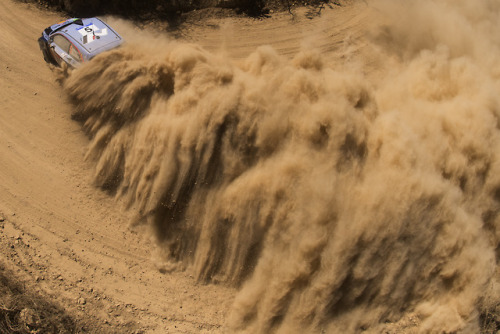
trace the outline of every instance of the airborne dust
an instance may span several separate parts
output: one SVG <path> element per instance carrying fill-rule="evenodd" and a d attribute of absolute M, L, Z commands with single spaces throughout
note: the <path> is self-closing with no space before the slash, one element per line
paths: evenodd
<path fill-rule="evenodd" d="M 500 302 L 496 277 L 500 219 L 500 1 L 433 0 L 403 1 L 372 1 L 375 26 L 366 29 L 372 56 L 356 70 L 340 66 L 330 67 L 321 53 L 309 50 L 287 60 L 270 47 L 262 46 L 240 63 L 191 45 L 162 40 L 135 42 L 98 57 L 65 78 L 63 85 L 77 107 L 74 117 L 82 121 L 92 140 L 88 156 L 96 161 L 96 183 L 121 198 L 137 213 L 137 220 L 153 226 L 165 271 L 178 267 L 191 269 L 201 281 L 236 285 L 240 289 L 228 318 L 229 332 L 253 333 L 380 332 L 412 313 L 419 317 L 418 330 L 422 332 L 479 332 L 479 312 Z"/>

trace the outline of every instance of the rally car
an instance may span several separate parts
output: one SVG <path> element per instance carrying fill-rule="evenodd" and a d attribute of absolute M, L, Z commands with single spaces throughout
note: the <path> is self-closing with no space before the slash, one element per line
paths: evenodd
<path fill-rule="evenodd" d="M 81 63 L 88 61 L 98 54 L 115 48 L 119 46 L 123 43 L 122 37 L 104 22 L 98 18 L 95 17 L 91 18 L 72 18 L 53 25 L 45 29 L 38 41 L 41 50 L 46 62 L 56 65 L 61 65 L 65 62 L 70 68 L 75 68 L 81 65 Z"/>

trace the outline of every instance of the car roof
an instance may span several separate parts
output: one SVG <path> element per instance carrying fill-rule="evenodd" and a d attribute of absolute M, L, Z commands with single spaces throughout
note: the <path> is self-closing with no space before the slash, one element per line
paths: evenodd
<path fill-rule="evenodd" d="M 51 30 L 50 35 L 58 33 L 68 36 L 82 48 L 90 55 L 99 53 L 106 50 L 116 47 L 122 43 L 122 37 L 118 34 L 106 24 L 98 18 L 94 17 L 92 18 L 74 18 L 61 22 L 50 27 Z"/>

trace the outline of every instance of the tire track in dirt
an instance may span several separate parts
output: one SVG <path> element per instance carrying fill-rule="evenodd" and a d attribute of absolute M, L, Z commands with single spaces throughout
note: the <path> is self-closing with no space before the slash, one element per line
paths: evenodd
<path fill-rule="evenodd" d="M 369 7 L 365 1 L 342 1 L 342 6 L 326 6 L 321 12 L 316 8 L 298 8 L 293 11 L 293 15 L 287 12 L 272 13 L 269 17 L 252 19 L 243 18 L 207 19 L 201 13 L 198 20 L 196 14 L 192 14 L 188 24 L 181 26 L 179 33 L 185 41 L 196 43 L 213 52 L 223 51 L 236 59 L 244 59 L 257 48 L 262 45 L 270 45 L 281 54 L 289 57 L 293 56 L 302 49 L 314 48 L 325 54 L 345 53 L 345 48 L 354 47 L 357 53 L 366 44 L 359 41 L 365 36 L 366 26 L 365 21 L 368 17 Z"/>

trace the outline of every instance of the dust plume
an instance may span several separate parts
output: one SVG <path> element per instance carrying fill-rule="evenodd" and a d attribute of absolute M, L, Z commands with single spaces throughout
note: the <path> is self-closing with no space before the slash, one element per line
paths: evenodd
<path fill-rule="evenodd" d="M 137 214 L 137 219 L 153 227 L 165 270 L 178 267 L 193 271 L 202 282 L 220 282 L 241 287 L 228 320 L 229 332 L 254 333 L 310 333 L 381 332 L 413 313 L 420 319 L 414 330 L 427 333 L 479 331 L 479 312 L 500 302 L 496 279 L 498 243 L 500 239 L 500 30 L 500 2 L 496 1 L 383 1 L 372 3 L 375 26 L 370 29 L 371 58 L 359 60 L 377 66 L 373 74 L 343 66 L 330 67 L 322 55 L 309 49 L 287 60 L 270 47 L 262 46 L 238 64 L 224 56 L 210 53 L 197 46 L 158 40 L 133 43 L 98 57 L 65 78 L 64 87 L 76 106 L 74 117 L 82 121 L 92 140 L 87 156 L 96 161 L 95 183 L 122 198 Z"/>

